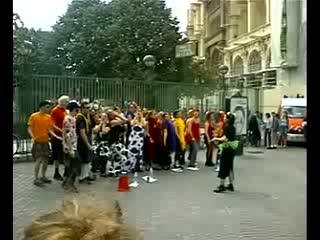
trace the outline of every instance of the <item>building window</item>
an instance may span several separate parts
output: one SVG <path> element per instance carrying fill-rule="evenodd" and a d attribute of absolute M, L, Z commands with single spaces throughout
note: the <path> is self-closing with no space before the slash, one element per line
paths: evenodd
<path fill-rule="evenodd" d="M 243 60 L 242 59 L 240 56 L 237 56 L 235 60 L 234 59 L 233 68 L 231 74 L 234 75 L 242 75 L 244 72 Z"/>
<path fill-rule="evenodd" d="M 261 56 L 259 52 L 255 50 L 250 54 L 249 58 L 248 71 L 249 72 L 255 72 L 261 70 Z"/>

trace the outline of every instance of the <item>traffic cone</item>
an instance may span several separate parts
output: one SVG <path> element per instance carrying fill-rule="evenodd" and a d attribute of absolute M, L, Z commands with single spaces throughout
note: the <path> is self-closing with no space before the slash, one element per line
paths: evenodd
<path fill-rule="evenodd" d="M 126 192 L 130 191 L 129 182 L 129 177 L 127 176 L 122 176 L 119 178 L 118 185 L 118 191 L 121 192 Z"/>

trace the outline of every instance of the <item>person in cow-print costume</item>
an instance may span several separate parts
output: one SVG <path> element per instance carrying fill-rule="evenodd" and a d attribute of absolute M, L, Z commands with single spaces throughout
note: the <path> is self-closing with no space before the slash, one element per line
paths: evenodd
<path fill-rule="evenodd" d="M 130 163 L 130 170 L 136 172 L 142 172 L 141 167 L 143 163 L 143 149 L 144 145 L 145 133 L 146 122 L 143 116 L 141 111 L 139 111 L 131 122 L 131 131 L 129 135 L 128 142 L 128 160 Z"/>
<path fill-rule="evenodd" d="M 109 166 L 108 170 L 109 174 L 113 174 L 117 175 L 119 173 L 125 174 L 129 172 L 130 169 L 132 164 L 131 163 L 127 156 L 128 156 L 128 151 L 126 147 L 121 141 L 122 138 L 125 133 L 125 131 L 124 124 L 128 123 L 128 119 L 122 116 L 116 112 L 112 110 L 108 111 L 109 124 L 110 128 L 109 143 L 111 155 L 111 166 Z"/>

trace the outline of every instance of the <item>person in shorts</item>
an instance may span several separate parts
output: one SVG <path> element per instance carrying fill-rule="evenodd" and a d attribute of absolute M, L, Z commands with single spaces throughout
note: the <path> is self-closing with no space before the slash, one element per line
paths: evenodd
<path fill-rule="evenodd" d="M 46 173 L 48 164 L 49 154 L 49 134 L 50 134 L 58 139 L 62 139 L 53 132 L 53 123 L 51 117 L 49 113 L 51 105 L 51 102 L 46 100 L 39 103 L 39 111 L 31 115 L 28 121 L 28 132 L 33 142 L 32 151 L 32 155 L 35 161 L 35 167 L 34 171 L 35 177 L 34 184 L 37 186 L 41 186 L 45 183 L 51 183 L 51 180 L 46 177 Z M 41 177 L 39 179 L 39 174 L 40 168 L 42 162 Z"/>
<path fill-rule="evenodd" d="M 60 163 L 63 163 L 63 158 L 64 156 L 62 142 L 60 139 L 62 139 L 62 127 L 64 118 L 66 115 L 66 108 L 69 102 L 69 97 L 67 96 L 61 96 L 58 100 L 58 105 L 53 108 L 51 112 L 51 116 L 54 126 L 53 124 L 55 134 L 60 137 L 59 138 L 59 139 L 53 136 L 51 140 L 52 152 L 52 159 L 54 163 L 55 167 L 54 178 L 55 180 L 62 181 L 63 179 L 59 172 L 59 167 Z"/>

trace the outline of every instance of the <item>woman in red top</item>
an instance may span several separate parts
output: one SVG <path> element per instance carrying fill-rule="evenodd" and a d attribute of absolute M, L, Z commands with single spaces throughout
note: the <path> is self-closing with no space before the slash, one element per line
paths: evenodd
<path fill-rule="evenodd" d="M 190 150 L 189 148 L 190 154 L 190 161 L 189 165 L 187 169 L 189 170 L 196 171 L 200 169 L 196 167 L 197 154 L 199 149 L 200 137 L 200 127 L 199 110 L 197 109 L 193 111 L 193 117 L 187 121 L 187 129 L 186 140 L 187 144 L 190 144 Z"/>
<path fill-rule="evenodd" d="M 205 166 L 211 167 L 215 165 L 213 161 L 213 150 L 216 149 L 217 149 L 214 144 L 211 140 L 214 136 L 214 127 L 213 116 L 213 112 L 207 112 L 206 116 L 205 127 L 205 141 L 207 149 L 206 154 L 206 159 Z"/>
<path fill-rule="evenodd" d="M 152 166 L 152 163 L 157 163 L 157 148 L 161 143 L 161 130 L 158 125 L 157 122 L 154 111 L 149 111 L 146 115 L 147 126 L 146 129 L 146 140 L 147 138 L 146 144 L 147 158 L 147 162 L 148 168 Z"/>

